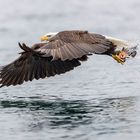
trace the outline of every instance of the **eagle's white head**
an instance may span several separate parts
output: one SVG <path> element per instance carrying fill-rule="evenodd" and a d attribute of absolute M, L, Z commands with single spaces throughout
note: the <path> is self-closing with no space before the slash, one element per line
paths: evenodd
<path fill-rule="evenodd" d="M 39 39 L 42 41 L 47 41 L 56 35 L 58 32 L 51 32 L 46 34 Z"/>

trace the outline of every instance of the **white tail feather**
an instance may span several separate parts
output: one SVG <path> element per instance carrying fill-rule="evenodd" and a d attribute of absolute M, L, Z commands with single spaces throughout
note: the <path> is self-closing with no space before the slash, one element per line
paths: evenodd
<path fill-rule="evenodd" d="M 106 38 L 107 39 L 113 43 L 115 46 L 116 44 L 116 50 L 125 50 L 127 52 L 128 56 L 135 57 L 137 53 L 137 48 L 139 45 L 135 43 L 133 43 L 123 40 L 111 37 L 105 36 Z"/>
<path fill-rule="evenodd" d="M 132 45 L 133 44 L 127 41 L 115 38 L 107 36 L 105 36 L 106 38 L 107 39 L 113 43 L 113 44 L 117 46 L 117 48 L 120 47 L 121 48 L 125 47 L 126 48 L 134 46 Z"/>

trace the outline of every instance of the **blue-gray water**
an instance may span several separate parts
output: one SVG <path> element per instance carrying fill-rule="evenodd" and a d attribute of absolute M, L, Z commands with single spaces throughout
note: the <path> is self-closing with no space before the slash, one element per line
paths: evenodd
<path fill-rule="evenodd" d="M 94 140 L 92 139 L 101 140 L 139 140 L 140 136 L 140 59 L 139 55 L 134 59 L 128 60 L 124 66 L 117 64 L 112 58 L 105 56 L 93 56 L 81 66 L 70 72 L 60 76 L 32 82 L 26 83 L 21 86 L 5 88 L 0 89 L 0 139 L 3 140 L 65 140 Z M 74 29 L 79 29 L 86 30 L 120 38 L 135 42 L 140 42 L 140 19 L 139 15 L 140 11 L 140 0 L 97 0 L 99 1 L 91 0 L 22 0 L 5 0 L 0 2 L 0 65 L 6 64 L 18 57 L 18 53 L 20 50 L 17 44 L 18 41 L 27 43 L 29 45 L 39 42 L 40 36 L 49 32 Z"/>

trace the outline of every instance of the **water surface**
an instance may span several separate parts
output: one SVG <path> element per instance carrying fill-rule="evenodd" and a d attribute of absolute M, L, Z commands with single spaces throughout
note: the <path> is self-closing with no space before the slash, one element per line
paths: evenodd
<path fill-rule="evenodd" d="M 134 59 L 129 60 L 124 66 L 117 64 L 112 58 L 105 56 L 97 56 L 95 55 L 90 58 L 88 62 L 84 62 L 82 66 L 75 69 L 75 70 L 63 75 L 37 81 L 26 83 L 20 86 L 0 89 L 0 138 L 8 140 L 14 139 L 17 140 L 69 140 L 73 139 L 78 140 L 94 140 L 92 139 L 104 140 L 108 139 L 115 140 L 129 140 L 131 139 L 138 140 L 140 136 L 140 95 L 139 97 L 140 89 L 140 59 L 139 55 Z M 139 16 L 140 8 L 140 2 L 137 0 L 110 0 L 106 1 L 98 0 L 99 1 L 91 0 L 73 0 L 69 1 L 63 0 L 53 0 L 49 1 L 43 0 L 24 0 L 20 1 L 16 0 L 6 0 L 0 2 L 0 39 L 0 64 L 3 65 L 8 63 L 18 57 L 18 53 L 20 50 L 17 44 L 18 41 L 27 43 L 29 45 L 39 42 L 40 36 L 48 32 L 75 29 L 89 30 L 89 31 L 125 39 L 130 41 L 139 42 L 140 32 L 140 20 Z"/>

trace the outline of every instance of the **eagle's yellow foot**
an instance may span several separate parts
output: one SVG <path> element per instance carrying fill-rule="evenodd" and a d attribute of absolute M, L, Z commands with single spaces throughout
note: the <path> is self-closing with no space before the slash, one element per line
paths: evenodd
<path fill-rule="evenodd" d="M 112 54 L 112 57 L 119 63 L 124 64 L 124 61 L 125 63 L 127 56 L 128 58 L 128 54 L 124 51 L 121 51 L 117 54 Z"/>

